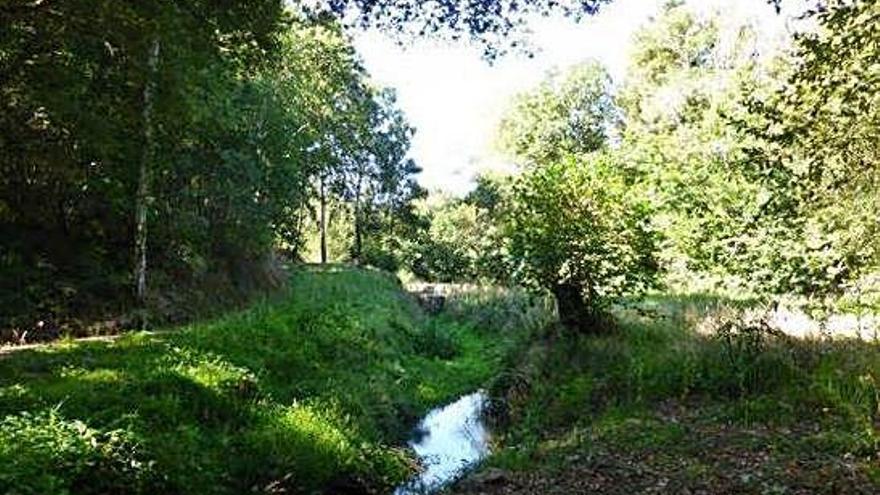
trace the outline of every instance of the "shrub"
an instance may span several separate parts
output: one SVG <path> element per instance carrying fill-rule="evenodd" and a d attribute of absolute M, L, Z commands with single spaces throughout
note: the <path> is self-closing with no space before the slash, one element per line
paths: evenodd
<path fill-rule="evenodd" d="M 799 365 L 795 359 L 793 343 L 789 342 L 786 335 L 771 326 L 763 312 L 755 313 L 742 310 L 727 310 L 715 318 L 710 337 L 717 345 L 717 357 L 711 358 L 703 352 L 704 365 L 714 371 L 709 373 L 713 385 L 725 394 L 736 396 L 744 396 L 773 389 L 797 378 L 797 369 Z"/>
<path fill-rule="evenodd" d="M 0 420 L 0 486 L 9 487 L 6 493 L 40 495 L 54 493 L 111 494 L 161 492 L 161 483 L 153 469 L 153 464 L 142 450 L 135 435 L 126 430 L 98 431 L 79 421 L 68 421 L 51 410 L 33 414 L 27 412 Z"/>

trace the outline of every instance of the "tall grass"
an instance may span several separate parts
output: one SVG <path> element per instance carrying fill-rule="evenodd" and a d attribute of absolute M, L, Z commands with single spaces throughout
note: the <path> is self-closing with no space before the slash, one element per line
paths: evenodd
<path fill-rule="evenodd" d="M 553 299 L 548 295 L 537 293 L 514 287 L 476 286 L 449 286 L 445 293 L 447 298 L 445 310 L 447 315 L 460 320 L 467 320 L 480 327 L 504 334 L 514 333 L 518 335 L 526 334 L 534 336 L 555 325 L 558 318 Z"/>
<path fill-rule="evenodd" d="M 726 304 L 717 298 L 662 298 L 645 301 L 643 305 L 618 308 L 619 329 L 611 335 L 589 336 L 568 336 L 559 342 L 547 341 L 531 346 L 499 380 L 494 390 L 502 405 L 502 418 L 508 445 L 526 449 L 518 453 L 507 450 L 507 461 L 518 459 L 554 431 L 588 427 L 604 415 L 619 411 L 650 410 L 670 400 L 710 410 L 732 422 L 748 425 L 756 423 L 784 425 L 811 422 L 826 423 L 835 434 L 834 452 L 874 453 L 880 444 L 875 426 L 880 418 L 880 345 L 856 340 L 799 340 L 777 332 L 758 319 L 745 318 L 742 309 L 747 303 Z M 714 315 L 712 325 L 705 322 L 708 315 Z"/>

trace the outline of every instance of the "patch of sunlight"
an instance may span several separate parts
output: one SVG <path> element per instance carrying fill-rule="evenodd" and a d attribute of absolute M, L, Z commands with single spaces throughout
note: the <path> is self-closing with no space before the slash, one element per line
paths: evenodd
<path fill-rule="evenodd" d="M 589 438 L 589 431 L 581 427 L 577 426 L 568 430 L 563 434 L 559 436 L 550 438 L 543 441 L 539 444 L 538 451 L 544 453 L 549 453 L 558 451 L 567 452 L 585 444 Z"/>
<path fill-rule="evenodd" d="M 335 411 L 326 409 L 320 410 L 317 406 L 297 404 L 287 409 L 286 413 L 282 418 L 285 427 L 296 431 L 297 435 L 308 439 L 320 451 L 334 454 L 338 457 L 347 457 L 355 452 L 347 435 L 339 425 L 344 422 L 337 417 Z"/>
<path fill-rule="evenodd" d="M 439 402 L 441 398 L 441 395 L 436 388 L 427 383 L 420 383 L 417 388 L 417 392 L 419 400 L 420 401 L 427 404 Z"/>
<path fill-rule="evenodd" d="M 58 375 L 62 378 L 76 379 L 77 381 L 95 384 L 106 383 L 121 383 L 125 378 L 125 374 L 118 370 L 106 368 L 88 369 L 73 367 L 64 367 Z"/>
<path fill-rule="evenodd" d="M 13 384 L 8 386 L 0 387 L 0 400 L 8 400 L 21 399 L 31 394 L 30 389 L 24 385 L 20 384 Z"/>
<path fill-rule="evenodd" d="M 119 336 L 114 342 L 114 346 L 120 348 L 133 348 L 156 342 L 157 340 L 157 333 L 146 331 L 138 331 L 136 332 L 126 333 Z"/>
<path fill-rule="evenodd" d="M 199 359 L 194 363 L 175 365 L 175 372 L 179 375 L 188 379 L 201 386 L 215 390 L 228 388 L 230 385 L 235 386 L 244 381 L 256 381 L 255 377 L 248 369 L 236 366 L 218 358 L 210 358 L 204 357 Z"/>
<path fill-rule="evenodd" d="M 317 480 L 326 480 L 343 470 L 357 465 L 362 459 L 358 441 L 359 436 L 356 430 L 332 404 L 317 403 L 311 404 L 294 403 L 292 406 L 272 408 L 263 418 L 262 424 L 249 435 L 249 442 L 255 450 L 271 454 L 277 461 L 290 466 L 301 477 Z"/>

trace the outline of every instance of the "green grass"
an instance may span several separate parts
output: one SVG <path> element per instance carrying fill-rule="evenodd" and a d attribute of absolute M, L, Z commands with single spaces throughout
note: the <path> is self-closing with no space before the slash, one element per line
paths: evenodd
<path fill-rule="evenodd" d="M 427 319 L 393 277 L 374 271 L 337 268 L 304 270 L 293 274 L 288 293 L 212 322 L 197 324 L 159 335 L 131 334 L 111 343 L 68 343 L 15 353 L 0 359 L 0 494 L 93 493 L 147 493 L 228 494 L 271 492 L 313 493 L 343 487 L 387 489 L 411 473 L 411 461 L 400 445 L 417 418 L 430 408 L 483 385 L 499 370 L 506 356 L 522 337 L 514 328 L 501 333 L 458 314 Z"/>
<path fill-rule="evenodd" d="M 792 484 L 817 489 L 825 484 L 817 473 L 824 472 L 828 481 L 838 476 L 845 481 L 877 479 L 876 459 L 880 448 L 880 345 L 857 341 L 805 341 L 773 335 L 724 337 L 697 333 L 693 327 L 701 317 L 725 304 L 712 298 L 662 296 L 647 301 L 638 307 L 618 308 L 619 330 L 606 336 L 562 336 L 536 345 L 499 379 L 494 391 L 503 404 L 501 449 L 490 463 L 513 470 L 563 470 L 572 456 L 597 462 L 595 469 L 634 466 L 680 480 L 692 475 L 696 481 L 733 479 L 739 464 L 731 468 L 725 464 L 739 455 L 767 461 L 761 483 L 802 475 Z M 752 491 L 750 487 L 729 484 L 713 488 Z"/>

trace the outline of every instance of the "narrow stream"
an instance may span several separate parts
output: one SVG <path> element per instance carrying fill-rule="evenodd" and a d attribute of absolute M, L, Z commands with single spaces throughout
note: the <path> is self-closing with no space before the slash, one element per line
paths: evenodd
<path fill-rule="evenodd" d="M 468 469 L 486 457 L 489 452 L 489 433 L 483 421 L 483 410 L 488 398 L 482 390 L 462 397 L 455 402 L 441 408 L 434 409 L 425 416 L 415 430 L 409 445 L 417 454 L 424 470 L 407 482 L 396 489 L 393 495 L 422 495 L 434 492 L 461 476 Z"/>

